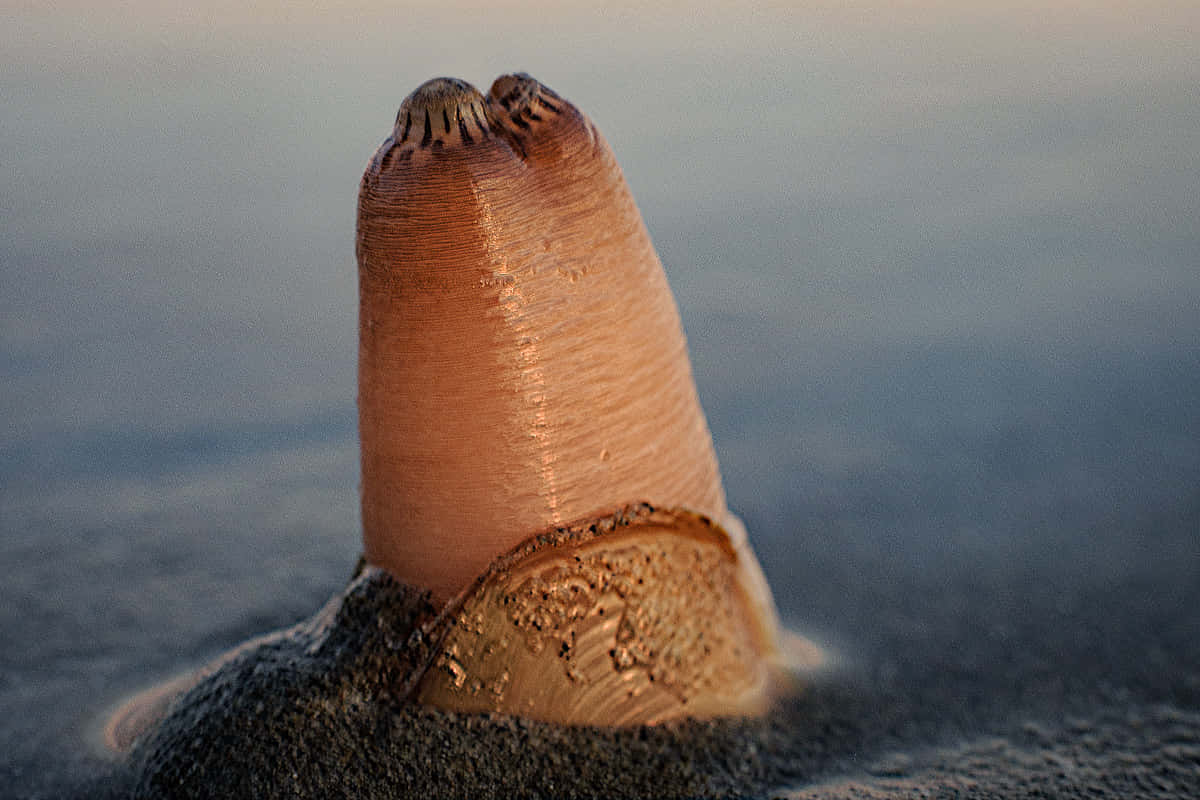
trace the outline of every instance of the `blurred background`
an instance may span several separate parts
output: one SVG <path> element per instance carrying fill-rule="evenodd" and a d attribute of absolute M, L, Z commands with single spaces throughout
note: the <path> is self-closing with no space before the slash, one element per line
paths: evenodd
<path fill-rule="evenodd" d="M 881 644 L 857 627 L 897 594 L 928 598 L 908 622 L 922 631 L 921 609 L 954 607 L 952 576 L 1011 600 L 1032 580 L 1059 585 L 1065 609 L 1088 591 L 1133 580 L 1178 600 L 1200 573 L 1200 7 L 1196 3 L 935 2 L 688 4 L 376 3 L 162 3 L 157 2 L 0 3 L 0 658 L 0 794 L 61 793 L 106 769 L 86 748 L 98 715 L 128 692 L 259 632 L 307 616 L 347 579 L 358 553 L 354 207 L 359 176 L 407 92 L 429 77 L 451 74 L 485 90 L 499 73 L 526 70 L 587 111 L 618 153 L 678 299 L 732 507 L 745 517 L 787 621 L 864 664 Z"/>

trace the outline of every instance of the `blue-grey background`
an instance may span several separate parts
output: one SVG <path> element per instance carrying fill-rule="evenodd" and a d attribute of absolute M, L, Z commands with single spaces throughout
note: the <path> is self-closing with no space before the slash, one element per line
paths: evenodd
<path fill-rule="evenodd" d="M 590 113 L 617 152 L 675 288 L 732 506 L 746 517 L 786 619 L 859 664 L 872 662 L 872 644 L 854 625 L 897 591 L 954 608 L 940 593 L 950 575 L 975 576 L 999 596 L 1032 580 L 1061 584 L 1062 602 L 1135 578 L 1173 598 L 1200 578 L 1200 5 L 1192 3 L 866 3 L 553 6 L 452 1 L 412 7 L 365 1 L 300 10 L 288 4 L 106 2 L 0 5 L 0 732 L 0 796 L 54 795 L 106 769 L 88 748 L 99 714 L 126 693 L 253 634 L 309 614 L 347 578 L 358 552 L 354 210 L 358 177 L 405 94 L 426 78 L 448 73 L 482 87 L 503 71 L 527 70 Z"/>

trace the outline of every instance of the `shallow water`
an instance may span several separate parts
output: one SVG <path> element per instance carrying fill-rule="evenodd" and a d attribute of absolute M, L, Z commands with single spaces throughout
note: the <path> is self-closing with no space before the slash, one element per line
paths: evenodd
<path fill-rule="evenodd" d="M 1031 724 L 1064 753 L 1094 730 L 1165 730 L 1194 747 L 1200 696 L 1200 240 L 1200 64 L 1195 57 L 1200 11 L 1186 3 L 1089 7 L 938 4 L 640 9 L 631 3 L 597 10 L 443 4 L 418 10 L 366 3 L 314 11 L 213 4 L 175 11 L 140 2 L 70 8 L 11 7 L 1 28 L 0 207 L 0 569 L 0 796 L 102 794 L 112 767 L 88 748 L 97 715 L 128 692 L 259 632 L 304 618 L 346 581 L 357 556 L 354 203 L 358 177 L 406 92 L 433 74 L 455 74 L 484 87 L 500 71 L 526 69 L 590 113 L 620 158 L 676 291 L 732 506 L 745 517 L 786 619 L 840 654 L 845 689 L 820 687 L 792 721 L 792 788 L 860 781 L 876 792 L 898 770 L 917 784 L 968 762 L 998 738 L 1019 751 Z M 1200 784 L 1185 768 L 1181 793 Z"/>

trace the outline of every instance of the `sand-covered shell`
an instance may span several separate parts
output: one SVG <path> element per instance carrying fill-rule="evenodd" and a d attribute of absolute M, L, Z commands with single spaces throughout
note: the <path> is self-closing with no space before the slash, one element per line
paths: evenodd
<path fill-rule="evenodd" d="M 763 608 L 756 563 L 743 558 L 744 549 L 720 526 L 693 512 L 634 504 L 611 514 L 538 533 L 497 559 L 453 602 L 437 609 L 427 591 L 399 583 L 384 569 L 364 565 L 347 587 L 307 621 L 243 643 L 201 668 L 135 695 L 108 719 L 103 734 L 108 749 L 123 753 L 144 739 L 185 738 L 210 730 L 209 718 L 234 719 L 265 739 L 292 734 L 271 727 L 327 715 L 331 726 L 365 706 L 383 713 L 413 703 L 464 713 L 495 712 L 566 725 L 621 726 L 658 723 L 689 717 L 742 717 L 763 715 L 777 692 L 792 686 L 789 668 L 817 667 L 820 652 L 811 650 L 789 666 L 781 661 L 773 612 Z"/>

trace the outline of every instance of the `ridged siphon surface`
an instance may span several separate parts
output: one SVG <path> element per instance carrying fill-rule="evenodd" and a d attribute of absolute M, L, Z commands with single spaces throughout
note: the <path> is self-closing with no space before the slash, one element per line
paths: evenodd
<path fill-rule="evenodd" d="M 483 571 L 491 559 L 538 531 L 638 501 L 689 509 L 720 519 L 725 515 L 723 491 L 708 429 L 696 395 L 679 318 L 665 275 L 613 154 L 592 123 L 570 103 L 526 75 L 498 78 L 486 98 L 461 80 L 439 79 L 425 83 L 403 102 L 393 131 L 370 162 L 360 185 L 357 245 L 360 282 L 359 390 L 364 540 L 367 559 L 447 601 Z"/>

